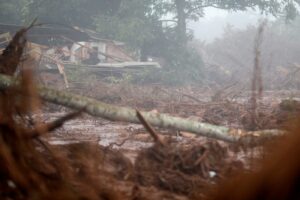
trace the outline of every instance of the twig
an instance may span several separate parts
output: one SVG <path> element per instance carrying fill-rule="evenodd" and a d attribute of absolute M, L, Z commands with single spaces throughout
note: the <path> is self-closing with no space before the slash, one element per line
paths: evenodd
<path fill-rule="evenodd" d="M 151 126 L 144 118 L 141 113 L 137 110 L 136 113 L 138 118 L 147 131 L 148 131 L 153 138 L 155 142 L 155 143 L 159 143 L 161 146 L 165 146 L 165 144 L 163 140 L 162 140 L 156 132 Z"/>
<path fill-rule="evenodd" d="M 109 144 L 107 148 L 110 149 L 112 149 L 114 145 L 115 146 L 120 147 L 122 146 L 128 141 L 132 139 L 132 135 L 130 135 L 130 136 L 126 138 L 119 143 L 115 142 Z"/>
<path fill-rule="evenodd" d="M 61 127 L 65 122 L 73 119 L 80 115 L 83 112 L 81 111 L 76 111 L 78 112 L 73 112 L 66 115 L 49 123 L 38 127 L 31 131 L 26 134 L 26 137 L 31 138 L 36 138 L 40 136 L 44 133 L 51 132 Z"/>

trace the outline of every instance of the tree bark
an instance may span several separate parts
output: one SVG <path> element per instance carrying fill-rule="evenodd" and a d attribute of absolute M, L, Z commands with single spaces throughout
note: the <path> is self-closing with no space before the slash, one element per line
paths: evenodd
<path fill-rule="evenodd" d="M 237 129 L 231 129 L 226 127 L 213 125 L 171 116 L 166 114 L 162 114 L 150 112 L 141 112 L 142 115 L 149 124 L 157 127 L 174 129 L 175 130 L 190 132 L 200 136 L 203 136 L 229 142 L 236 142 L 240 141 L 260 143 L 260 142 L 273 137 L 284 134 L 284 132 L 276 130 L 268 130 L 252 132 L 248 132 Z M 73 109 L 80 110 L 94 116 L 100 117 L 114 121 L 120 121 L 134 123 L 141 123 L 137 115 L 137 111 L 131 108 L 115 106 L 103 103 L 94 99 L 66 92 L 56 90 L 41 86 L 38 88 L 39 96 L 44 100 L 56 104 L 65 106 Z M 0 90 L 4 90 L 17 83 L 10 76 L 0 75 Z"/>
<path fill-rule="evenodd" d="M 186 42 L 186 32 L 187 28 L 186 17 L 185 9 L 186 5 L 186 0 L 175 0 L 175 3 L 177 15 L 177 22 L 178 40 L 183 44 L 187 43 Z"/>

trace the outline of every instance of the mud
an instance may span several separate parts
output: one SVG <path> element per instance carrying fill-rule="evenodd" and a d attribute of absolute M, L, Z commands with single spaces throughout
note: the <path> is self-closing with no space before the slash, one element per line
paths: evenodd
<path fill-rule="evenodd" d="M 298 195 L 298 191 L 284 186 L 296 186 L 298 182 L 299 164 L 298 154 L 299 142 L 299 134 L 285 145 L 287 148 L 275 157 L 269 166 L 262 166 L 259 161 L 272 149 L 266 151 L 265 147 L 258 147 L 254 148 L 240 144 L 229 144 L 200 137 L 195 137 L 190 133 L 182 133 L 169 130 L 157 130 L 150 136 L 142 126 L 123 123 L 114 123 L 85 116 L 72 120 L 79 113 L 49 113 L 50 108 L 40 116 L 31 114 L 41 108 L 31 74 L 21 70 L 20 84 L 2 91 L 0 97 L 1 116 L 0 121 L 0 199 L 93 199 L 110 200 L 129 199 L 133 200 L 144 199 L 206 199 L 209 190 L 218 191 L 212 188 L 222 182 L 230 179 L 238 172 L 252 174 L 262 168 L 261 174 L 257 173 L 253 182 L 247 183 L 249 179 L 244 179 L 244 189 L 241 197 L 248 197 L 252 199 L 250 194 L 254 194 L 256 200 L 263 196 L 276 197 L 273 192 L 264 189 L 270 187 L 274 191 L 278 192 L 278 186 L 285 188 L 279 197 Z M 157 109 L 157 111 L 201 121 L 238 127 L 247 128 L 250 116 L 253 123 L 253 115 L 247 93 L 237 96 L 230 93 L 219 92 L 204 93 L 207 89 L 200 89 L 195 87 L 179 88 L 148 87 L 140 86 L 118 85 L 111 86 L 99 85 L 93 93 L 94 97 L 110 103 L 129 106 L 143 110 Z M 283 97 L 271 92 L 267 98 L 259 99 L 255 114 L 254 124 L 258 129 L 270 126 L 286 128 L 280 124 L 298 115 L 299 111 L 299 105 L 297 101 L 275 101 Z M 26 40 L 20 43 L 19 37 L 23 38 L 27 29 L 22 29 L 14 38 L 8 47 L 1 56 L 0 63 L 1 72 L 7 74 L 13 73 L 19 63 Z M 232 190 L 236 190 L 237 183 L 229 184 L 228 191 L 221 193 L 220 198 L 233 194 Z M 65 125 L 51 123 L 55 119 L 60 119 Z M 278 164 L 285 160 L 287 165 L 283 168 Z M 281 146 L 273 142 L 273 150 Z M 255 187 L 259 188 L 255 194 L 250 191 Z M 287 159 L 288 155 L 292 155 L 291 159 Z M 264 175 L 266 179 L 258 179 Z M 274 172 L 280 176 L 273 176 Z M 274 188 L 273 181 L 277 183 Z M 285 118 L 282 113 L 287 113 Z M 158 140 L 157 134 L 161 135 Z"/>
<path fill-rule="evenodd" d="M 75 169 L 81 170 L 74 161 L 83 156 L 73 155 L 73 152 L 83 152 L 92 147 L 94 156 L 89 158 L 101 161 L 98 167 L 99 174 L 107 174 L 118 181 L 134 184 L 133 191 L 134 195 L 141 195 L 141 188 L 155 188 L 156 192 L 163 191 L 175 198 L 173 195 L 183 198 L 192 198 L 201 199 L 205 197 L 205 192 L 212 186 L 235 175 L 238 171 L 254 171 L 260 167 L 252 164 L 256 161 L 261 159 L 265 156 L 263 147 L 253 148 L 229 144 L 196 136 L 190 133 L 159 129 L 157 131 L 166 142 L 164 146 L 155 142 L 149 133 L 140 125 L 125 123 L 111 122 L 85 115 L 74 120 L 67 122 L 59 129 L 47 137 L 42 139 L 46 142 L 67 152 L 66 154 Z M 201 97 L 189 98 L 196 92 L 177 99 L 172 96 L 151 97 L 153 90 L 144 91 L 142 98 L 133 99 L 134 94 L 128 92 L 128 87 L 125 94 L 119 92 L 117 96 L 121 101 L 108 102 L 118 105 L 130 105 L 138 109 L 157 111 L 194 120 L 235 128 L 250 129 L 251 107 L 247 92 L 234 100 L 218 101 L 211 101 L 208 94 Z M 290 93 L 266 92 L 266 96 L 258 101 L 257 116 L 257 129 L 284 128 L 283 124 L 297 114 L 294 108 L 290 109 L 291 105 L 297 107 L 296 96 L 292 102 L 283 101 Z M 63 112 L 44 114 L 43 120 L 50 121 L 63 116 Z"/>

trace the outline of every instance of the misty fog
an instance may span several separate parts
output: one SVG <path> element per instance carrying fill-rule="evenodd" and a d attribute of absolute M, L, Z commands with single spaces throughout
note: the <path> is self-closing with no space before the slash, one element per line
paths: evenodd
<path fill-rule="evenodd" d="M 274 16 L 269 15 L 265 15 L 253 10 L 232 12 L 234 11 L 225 11 L 220 9 L 214 8 L 206 8 L 205 11 L 205 15 L 196 22 L 190 22 L 189 27 L 191 29 L 194 31 L 194 38 L 208 42 L 212 42 L 216 38 L 221 37 L 224 32 L 224 28 L 228 25 L 232 25 L 236 29 L 244 29 L 250 25 L 257 25 L 259 20 L 259 19 L 266 18 L 270 20 L 275 20 Z"/>
<path fill-rule="evenodd" d="M 298 3 L 293 1 L 262 1 L 251 3 L 229 1 L 225 2 L 203 1 L 161 1 L 115 0 L 111 1 L 103 0 L 99 1 L 89 0 L 82 1 L 72 0 L 64 0 L 64 5 L 56 1 L 45 0 L 41 2 L 25 0 L 19 1 L 15 0 L 11 2 L 0 2 L 3 11 L 0 15 L 0 30 L 2 34 L 2 48 L 11 36 L 20 28 L 36 19 L 41 25 L 33 27 L 28 34 L 28 39 L 34 44 L 46 46 L 37 46 L 35 51 L 54 59 L 59 58 L 59 64 L 48 63 L 47 59 L 41 59 L 40 67 L 45 68 L 58 66 L 59 70 L 63 75 L 63 79 L 55 82 L 66 87 L 72 86 L 72 82 L 82 82 L 80 77 L 81 71 L 85 71 L 91 82 L 98 81 L 117 83 L 127 82 L 133 84 L 159 84 L 178 87 L 188 85 L 200 85 L 201 87 L 218 88 L 236 83 L 241 87 L 250 90 L 255 64 L 259 67 L 265 90 L 296 89 L 300 86 L 297 78 L 299 65 L 299 28 Z M 260 24 L 264 24 L 261 31 L 259 31 Z M 112 68 L 117 71 L 111 73 Z"/>
<path fill-rule="evenodd" d="M 15 200 L 73 199 L 100 200 L 191 200 L 299 199 L 300 165 L 300 122 L 300 0 L 83 0 L 0 0 L 0 199 Z"/>

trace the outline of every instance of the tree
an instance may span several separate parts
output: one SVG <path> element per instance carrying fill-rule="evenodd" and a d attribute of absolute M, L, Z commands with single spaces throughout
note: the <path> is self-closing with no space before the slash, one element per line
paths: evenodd
<path fill-rule="evenodd" d="M 227 10 L 235 11 L 240 10 L 255 9 L 259 10 L 263 13 L 269 13 L 275 16 L 279 16 L 285 14 L 287 19 L 293 19 L 297 14 L 297 6 L 299 6 L 300 2 L 299 0 L 276 0 L 272 1 L 260 0 L 166 0 L 161 2 L 167 10 L 168 14 L 174 18 L 168 21 L 174 21 L 176 24 L 177 36 L 178 40 L 185 44 L 188 38 L 187 29 L 187 22 L 190 20 L 197 20 L 204 15 L 204 8 L 211 7 Z"/>
<path fill-rule="evenodd" d="M 146 61 L 148 56 L 162 57 L 165 61 L 168 70 L 176 73 L 180 76 L 183 70 L 187 76 L 194 77 L 200 75 L 200 69 L 203 63 L 199 57 L 194 54 L 194 50 L 187 46 L 189 40 L 193 35 L 187 31 L 187 25 L 190 20 L 197 20 L 205 14 L 205 8 L 211 7 L 234 11 L 239 10 L 256 9 L 266 13 L 270 13 L 274 15 L 281 15 L 285 14 L 287 19 L 290 19 L 297 15 L 297 5 L 300 1 L 298 0 L 195 0 L 11 0 L 11 1 L 0 1 L 0 20 L 15 23 L 19 23 L 30 22 L 34 18 L 38 17 L 39 21 L 43 23 L 50 23 L 77 26 L 85 28 L 96 29 L 105 38 L 126 42 L 130 47 L 141 52 L 141 59 Z"/>
<path fill-rule="evenodd" d="M 26 5 L 28 2 L 28 0 L 11 0 L 9 1 L 0 1 L 0 10 L 1 8 L 0 17 L 0 23 L 21 24 L 19 23 L 22 23 L 27 11 L 26 9 Z"/>
<path fill-rule="evenodd" d="M 157 51 L 161 46 L 160 44 L 166 40 L 163 39 L 164 35 L 162 25 L 160 21 L 161 16 L 157 10 L 154 10 L 152 6 L 154 1 L 144 0 L 128 0 L 121 2 L 119 9 L 114 15 L 105 15 L 101 14 L 97 16 L 94 20 L 97 30 L 103 38 L 122 41 L 129 45 L 131 48 L 141 50 L 141 60 L 146 60 L 146 57 L 150 54 Z M 153 47 L 157 45 L 157 48 Z"/>
<path fill-rule="evenodd" d="M 264 88 L 272 90 L 286 88 L 290 89 L 299 87 L 300 85 L 297 77 L 299 76 L 297 67 L 297 63 L 300 63 L 299 53 L 300 49 L 300 37 L 299 39 L 300 29 L 299 25 L 300 21 L 300 17 L 298 17 L 289 23 L 285 23 L 285 18 L 280 18 L 272 22 L 268 22 L 265 28 L 263 40 L 261 44 L 261 49 L 260 64 L 263 68 L 262 77 L 263 75 Z M 217 72 L 222 72 L 220 78 L 217 76 L 212 76 L 214 80 L 219 84 L 223 82 L 227 81 L 232 83 L 238 81 L 246 83 L 249 78 L 249 74 L 253 69 L 253 46 L 257 32 L 257 26 L 252 25 L 242 30 L 227 26 L 222 37 L 215 40 L 211 43 L 205 46 L 205 51 L 208 56 L 206 57 L 214 59 L 207 59 L 206 62 L 213 66 L 219 67 L 219 70 L 214 70 Z"/>
<path fill-rule="evenodd" d="M 49 23 L 65 25 L 78 26 L 86 28 L 90 28 L 94 27 L 93 20 L 96 15 L 101 14 L 113 14 L 119 7 L 121 0 L 12 0 L 10 1 L 1 1 L 0 4 L 1 13 L 0 14 L 0 19 L 2 23 L 11 23 L 22 24 L 25 22 L 29 22 L 36 18 L 43 23 Z"/>
<path fill-rule="evenodd" d="M 99 14 L 113 14 L 118 8 L 121 0 L 34 0 L 28 5 L 31 18 L 38 17 L 39 21 L 46 23 L 52 23 L 69 25 L 78 26 L 85 28 L 90 28 L 94 27 L 93 20 L 94 17 Z"/>

